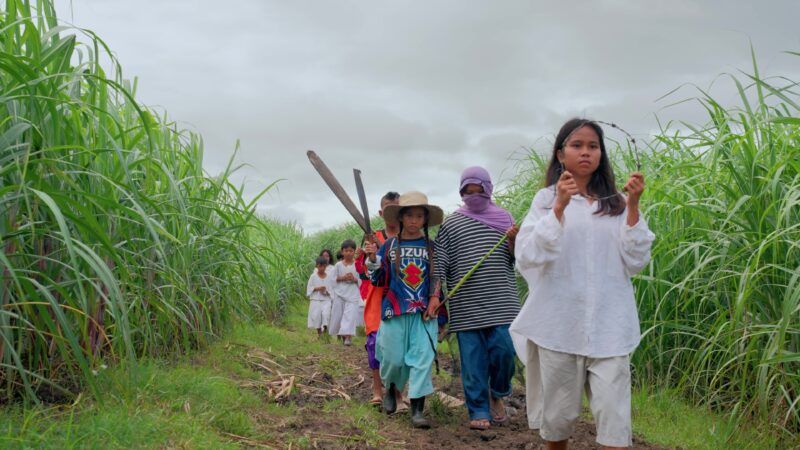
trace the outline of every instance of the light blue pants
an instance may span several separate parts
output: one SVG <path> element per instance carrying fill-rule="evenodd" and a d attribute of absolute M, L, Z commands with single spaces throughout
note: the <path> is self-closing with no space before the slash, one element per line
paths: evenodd
<path fill-rule="evenodd" d="M 384 384 L 388 388 L 392 382 L 399 391 L 409 382 L 408 393 L 409 398 L 419 398 L 433 393 L 433 386 L 431 378 L 432 364 L 434 360 L 438 333 L 437 320 L 423 321 L 421 313 L 399 315 L 383 321 L 377 333 L 376 352 L 376 357 L 380 363 L 380 376 Z"/>

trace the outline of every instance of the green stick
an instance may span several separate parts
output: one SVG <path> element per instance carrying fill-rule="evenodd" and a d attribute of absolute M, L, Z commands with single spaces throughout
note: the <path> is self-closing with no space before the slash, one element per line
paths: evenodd
<path fill-rule="evenodd" d="M 500 240 L 468 271 L 448 293 L 446 297 L 442 302 L 442 304 L 446 303 L 447 301 L 455 295 L 458 290 L 473 274 L 485 261 L 487 258 L 505 242 L 507 241 L 508 235 L 504 234 Z"/>

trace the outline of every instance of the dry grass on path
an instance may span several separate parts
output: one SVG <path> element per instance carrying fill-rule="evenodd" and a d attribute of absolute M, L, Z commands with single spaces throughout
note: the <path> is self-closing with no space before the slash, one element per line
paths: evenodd
<path fill-rule="evenodd" d="M 449 407 L 437 398 L 428 398 L 427 412 L 433 423 L 431 430 L 418 430 L 411 427 L 407 411 L 388 416 L 369 404 L 371 396 L 371 379 L 363 346 L 363 338 L 356 338 L 352 347 L 345 347 L 334 339 L 322 345 L 319 353 L 299 354 L 296 348 L 288 352 L 276 349 L 248 347 L 240 354 L 250 368 L 260 374 L 261 379 L 242 381 L 241 387 L 254 390 L 265 403 L 265 410 L 253 418 L 263 439 L 242 438 L 238 441 L 245 446 L 293 449 L 298 448 L 443 448 L 476 449 L 480 448 L 539 449 L 543 443 L 537 433 L 528 428 L 524 407 L 524 389 L 517 385 L 508 403 L 517 409 L 508 424 L 485 431 L 476 431 L 467 429 L 466 407 Z M 442 366 L 440 374 L 433 378 L 437 389 L 463 401 L 459 378 L 453 375 L 453 360 L 446 354 L 441 354 L 440 359 Z M 576 429 L 570 449 L 596 449 L 594 425 L 581 421 Z M 635 448 L 664 448 L 651 446 L 635 438 Z"/>

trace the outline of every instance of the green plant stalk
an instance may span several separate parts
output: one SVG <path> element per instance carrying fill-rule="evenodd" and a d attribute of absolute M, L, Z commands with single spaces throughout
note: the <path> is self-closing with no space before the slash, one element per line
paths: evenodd
<path fill-rule="evenodd" d="M 651 388 L 665 388 L 683 394 L 690 402 L 730 415 L 732 422 L 756 419 L 774 425 L 772 433 L 793 442 L 800 433 L 800 310 L 800 138 L 800 96 L 793 81 L 780 77 L 766 77 L 760 73 L 753 57 L 753 68 L 742 76 L 727 76 L 739 94 L 739 104 L 722 106 L 706 91 L 697 91 L 696 100 L 707 112 L 707 122 L 699 125 L 681 122 L 678 130 L 667 125 L 654 135 L 640 156 L 648 177 L 642 213 L 656 236 L 650 264 L 633 279 L 642 331 L 641 343 L 631 357 L 636 385 Z M 513 213 L 521 212 L 538 189 L 549 162 L 547 154 L 530 151 L 507 190 L 499 194 L 498 202 Z M 636 169 L 636 161 L 626 150 L 609 146 L 609 156 L 618 174 Z"/>
<path fill-rule="evenodd" d="M 132 368 L 141 357 L 161 357 L 203 346 L 237 321 L 260 317 L 279 318 L 292 298 L 300 295 L 308 269 L 296 247 L 303 234 L 295 225 L 265 220 L 257 215 L 256 202 L 272 185 L 253 198 L 245 198 L 242 187 L 233 184 L 234 158 L 223 172 L 212 176 L 203 171 L 203 144 L 201 136 L 178 128 L 167 116 L 137 103 L 135 82 L 123 78 L 121 66 L 107 45 L 91 31 L 58 25 L 52 0 L 5 0 L 0 13 L 0 173 L 0 404 L 19 398 L 34 402 L 42 395 L 66 397 L 88 387 L 93 391 L 100 371 L 116 362 Z"/>
<path fill-rule="evenodd" d="M 498 242 L 484 255 L 475 263 L 465 275 L 461 277 L 461 278 L 452 289 L 449 289 L 446 297 L 441 303 L 444 304 L 454 296 L 460 288 L 474 273 L 486 260 L 490 256 L 504 243 L 508 240 L 508 235 L 504 234 Z"/>

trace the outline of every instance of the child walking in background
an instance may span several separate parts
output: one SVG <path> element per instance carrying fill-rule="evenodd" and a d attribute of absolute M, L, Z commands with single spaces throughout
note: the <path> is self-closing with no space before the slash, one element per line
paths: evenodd
<path fill-rule="evenodd" d="M 342 300 L 337 297 L 334 292 L 331 292 L 331 307 L 329 324 L 328 329 L 328 333 L 332 336 L 336 336 L 341 341 L 342 339 L 339 333 L 344 305 Z M 336 284 L 336 279 L 334 271 L 336 261 L 334 261 L 334 255 L 330 249 L 324 249 L 320 252 L 320 256 L 327 258 L 328 264 L 326 268 L 327 273 L 331 276 L 332 281 Z"/>
<path fill-rule="evenodd" d="M 639 212 L 639 200 L 645 186 L 643 174 L 632 173 L 624 187 L 627 196 L 616 190 L 614 174 L 604 145 L 602 128 L 595 122 L 573 118 L 563 126 L 557 135 L 546 177 L 546 187 L 537 192 L 515 241 L 517 267 L 529 285 L 528 299 L 509 328 L 519 357 L 525 364 L 529 427 L 539 429 L 548 449 L 565 449 L 582 407 L 582 391 L 586 391 L 597 428 L 597 442 L 605 448 L 627 448 L 632 444 L 630 355 L 640 342 L 640 331 L 631 277 L 647 265 L 654 236 Z"/>
<path fill-rule="evenodd" d="M 329 324 L 331 307 L 331 301 L 334 290 L 334 285 L 333 278 L 326 270 L 328 266 L 328 260 L 321 256 L 316 259 L 316 269 L 309 278 L 307 285 L 307 296 L 310 302 L 308 316 L 308 328 L 316 328 L 319 337 L 326 332 Z"/>
<path fill-rule="evenodd" d="M 424 414 L 425 397 L 433 392 L 431 373 L 437 342 L 436 310 L 429 310 L 429 301 L 438 304 L 438 285 L 433 278 L 431 263 L 433 256 L 432 243 L 428 236 L 429 227 L 442 223 L 443 213 L 439 207 L 428 204 L 427 196 L 419 192 L 409 192 L 400 196 L 399 205 L 390 205 L 385 208 L 384 215 L 386 222 L 399 222 L 399 235 L 388 240 L 378 249 L 374 243 L 366 243 L 364 250 L 367 255 L 367 265 L 373 284 L 388 287 L 382 302 L 382 323 L 377 333 L 376 356 L 380 364 L 380 376 L 387 389 L 383 399 L 383 409 L 391 415 L 397 407 L 395 391 L 408 383 L 408 393 L 411 403 L 411 419 L 413 427 L 429 429 L 430 425 Z"/>
<path fill-rule="evenodd" d="M 359 277 L 355 267 L 355 259 L 356 243 L 352 240 L 348 239 L 343 242 L 341 246 L 341 251 L 343 259 L 336 264 L 333 272 L 335 276 L 336 284 L 335 290 L 337 299 L 340 299 L 342 308 L 341 321 L 338 327 L 338 335 L 342 337 L 344 345 L 350 346 L 352 337 L 355 335 L 358 316 L 361 312 L 360 307 L 362 300 L 358 285 L 359 281 Z"/>
<path fill-rule="evenodd" d="M 364 280 L 362 284 L 362 296 L 365 300 L 364 317 L 366 339 L 365 348 L 367 355 L 368 365 L 372 373 L 372 395 L 371 404 L 376 405 L 382 404 L 383 390 L 379 369 L 380 365 L 375 356 L 376 337 L 381 321 L 381 304 L 386 287 L 376 286 L 372 284 L 367 273 L 365 262 L 366 253 L 362 253 L 356 260 L 356 268 Z M 380 217 L 384 218 L 385 229 L 376 231 L 373 237 L 376 246 L 380 246 L 390 238 L 396 236 L 400 230 L 397 222 L 386 222 L 383 211 L 387 206 L 399 204 L 399 196 L 398 192 L 389 191 L 381 199 L 378 213 Z M 402 405 L 402 385 L 396 391 L 398 405 Z"/>
<path fill-rule="evenodd" d="M 326 258 L 326 271 L 329 272 L 333 270 L 333 264 L 334 266 L 335 262 L 333 259 L 333 253 L 328 249 L 323 249 L 318 256 Z"/>

